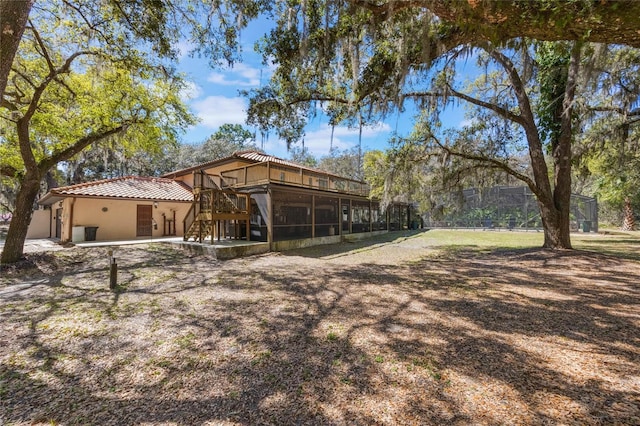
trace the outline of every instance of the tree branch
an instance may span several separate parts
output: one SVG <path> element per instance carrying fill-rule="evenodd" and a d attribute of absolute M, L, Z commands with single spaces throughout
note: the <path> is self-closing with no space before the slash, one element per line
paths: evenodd
<path fill-rule="evenodd" d="M 0 166 L 0 176 L 10 177 L 13 178 L 19 175 L 20 171 L 19 170 L 12 166 L 7 165 L 4 165 Z"/>
<path fill-rule="evenodd" d="M 49 84 L 57 78 L 61 74 L 68 73 L 74 60 L 83 55 L 98 55 L 98 53 L 93 51 L 79 51 L 74 53 L 67 58 L 62 66 L 57 69 L 52 70 L 45 78 L 35 89 L 28 107 L 22 118 L 27 121 L 31 119 L 37 108 L 41 97 Z"/>
<path fill-rule="evenodd" d="M 103 40 L 108 41 L 108 38 L 104 35 L 102 31 L 99 30 L 97 25 L 90 21 L 85 15 L 81 8 L 77 6 L 74 2 L 63 0 L 63 3 L 68 7 L 76 11 L 91 30 L 94 31 L 101 36 Z M 112 1 L 115 3 L 115 0 Z"/>
<path fill-rule="evenodd" d="M 534 181 L 527 176 L 515 170 L 507 164 L 497 159 L 479 155 L 456 151 L 439 141 L 439 140 L 434 134 L 428 135 L 439 147 L 450 155 L 461 158 L 481 163 L 492 168 L 496 168 L 504 171 L 510 175 L 526 183 L 532 191 L 537 195 L 539 191 Z"/>
<path fill-rule="evenodd" d="M 55 67 L 49 55 L 46 47 L 41 37 L 34 24 L 29 20 L 30 27 L 29 28 L 33 33 L 36 40 L 38 46 L 40 47 L 42 56 L 44 57 L 48 67 L 50 73 L 55 73 Z"/>
<path fill-rule="evenodd" d="M 588 107 L 590 111 L 599 112 L 614 112 L 629 117 L 633 117 L 640 116 L 640 108 L 632 109 L 634 110 L 628 111 L 622 107 L 610 106 L 605 106 L 601 105 L 601 106 Z"/>
<path fill-rule="evenodd" d="M 60 162 L 67 160 L 77 154 L 90 145 L 94 143 L 125 131 L 131 123 L 125 123 L 113 128 L 90 134 L 78 140 L 72 145 L 61 151 L 55 152 L 50 156 L 40 161 L 37 166 L 39 170 L 43 173 L 50 169 Z"/>
<path fill-rule="evenodd" d="M 501 116 L 507 119 L 522 125 L 524 125 L 523 119 L 521 116 L 495 104 L 485 102 L 455 90 L 451 86 L 447 85 L 448 90 L 452 93 L 454 97 L 458 98 L 478 106 L 492 110 Z M 439 98 L 446 97 L 445 93 L 437 92 L 409 92 L 402 94 L 402 97 L 407 98 L 422 98 L 426 97 Z"/>
<path fill-rule="evenodd" d="M 15 74 L 19 76 L 30 86 L 34 89 L 38 88 L 37 87 L 36 85 L 32 80 L 31 82 L 30 76 L 14 67 L 12 70 Z M 14 82 L 14 86 L 18 87 L 14 79 L 11 80 Z M 24 93 L 21 94 L 24 96 Z"/>
<path fill-rule="evenodd" d="M 623 44 L 640 48 L 640 36 L 637 18 L 640 14 L 640 1 L 605 1 L 589 2 L 590 8 L 585 8 L 582 2 L 562 2 L 516 1 L 473 1 L 423 0 L 375 2 L 364 0 L 350 0 L 351 4 L 370 11 L 378 19 L 388 19 L 408 9 L 427 10 L 449 26 L 448 30 L 441 40 L 444 45 L 461 44 L 474 44 L 481 40 L 491 40 L 497 42 L 523 37 L 547 41 L 578 40 L 611 44 Z"/>
<path fill-rule="evenodd" d="M 495 112 L 499 115 L 509 120 L 524 126 L 525 122 L 522 116 L 514 113 L 505 108 L 501 107 L 497 105 L 474 98 L 463 93 L 457 91 L 447 84 L 449 91 L 456 97 L 464 100 L 475 105 L 488 109 Z"/>
<path fill-rule="evenodd" d="M 10 111 L 18 111 L 18 110 L 17 106 L 13 103 L 9 101 L 5 98 L 1 98 L 3 99 L 0 99 L 0 107 L 8 109 Z"/>

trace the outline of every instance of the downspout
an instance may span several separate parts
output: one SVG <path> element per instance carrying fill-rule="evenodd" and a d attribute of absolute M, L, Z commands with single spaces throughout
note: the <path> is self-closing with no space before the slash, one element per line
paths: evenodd
<path fill-rule="evenodd" d="M 68 238 L 64 241 L 67 242 L 71 241 L 73 225 L 74 207 L 74 206 L 76 199 L 75 197 L 72 197 L 70 202 L 69 223 L 67 227 L 67 236 Z"/>

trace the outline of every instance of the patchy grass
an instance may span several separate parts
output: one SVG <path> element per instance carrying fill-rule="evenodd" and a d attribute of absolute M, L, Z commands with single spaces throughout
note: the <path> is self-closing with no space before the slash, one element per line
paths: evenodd
<path fill-rule="evenodd" d="M 640 262 L 638 258 L 639 233 L 610 235 L 574 234 L 575 251 L 541 251 L 542 233 L 437 230 L 426 232 L 391 233 L 363 242 L 339 244 L 220 262 L 209 258 L 188 255 L 168 245 L 129 246 L 117 249 L 120 291 L 109 292 L 105 249 L 73 249 L 34 254 L 29 267 L 2 271 L 0 297 L 0 424 L 390 424 L 640 424 Z"/>

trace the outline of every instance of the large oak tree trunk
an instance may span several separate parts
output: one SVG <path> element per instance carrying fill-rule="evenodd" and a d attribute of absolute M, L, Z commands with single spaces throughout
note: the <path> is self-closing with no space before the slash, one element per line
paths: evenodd
<path fill-rule="evenodd" d="M 572 148 L 573 128 L 572 117 L 582 46 L 581 42 L 574 42 L 571 51 L 568 65 L 566 69 L 566 83 L 562 103 L 558 102 L 558 108 L 555 115 L 560 129 L 557 139 L 552 141 L 552 153 L 554 164 L 554 176 L 553 203 L 556 219 L 549 231 L 549 239 L 545 231 L 545 247 L 572 249 L 570 238 L 570 217 L 572 158 Z"/>
<path fill-rule="evenodd" d="M 14 57 L 18 49 L 26 24 L 34 0 L 0 0 L 0 104 L 2 99 L 7 83 Z"/>
<path fill-rule="evenodd" d="M 22 181 L 17 195 L 15 208 L 2 253 L 0 259 L 0 263 L 5 264 L 16 262 L 22 258 L 24 253 L 24 244 L 33 212 L 33 206 L 40 189 L 40 176 L 32 173 L 27 173 Z"/>
<path fill-rule="evenodd" d="M 572 249 L 570 238 L 570 227 L 569 214 L 559 211 L 554 204 L 546 204 L 538 200 L 543 225 L 544 237 L 543 247 L 553 249 Z M 568 205 L 562 209 L 568 211 L 570 210 Z"/>
<path fill-rule="evenodd" d="M 560 58 L 552 64 L 556 68 L 552 77 L 554 83 L 552 95 L 543 100 L 550 101 L 549 128 L 551 135 L 551 145 L 554 170 L 554 184 L 552 189 L 549 183 L 546 164 L 541 158 L 543 152 L 538 133 L 533 120 L 529 116 L 527 136 L 532 157 L 532 165 L 534 172 L 538 199 L 544 231 L 544 247 L 554 249 L 571 249 L 570 228 L 570 218 L 572 154 L 571 146 L 573 137 L 572 120 L 573 103 L 575 96 L 581 50 L 582 44 L 574 41 L 567 65 Z"/>

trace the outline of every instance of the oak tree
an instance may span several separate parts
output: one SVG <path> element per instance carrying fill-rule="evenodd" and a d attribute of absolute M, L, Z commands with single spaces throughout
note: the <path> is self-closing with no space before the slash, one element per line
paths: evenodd
<path fill-rule="evenodd" d="M 81 17 L 62 3 L 52 1 L 34 7 L 11 72 L 0 111 L 0 125 L 3 134 L 0 140 L 0 173 L 17 181 L 19 185 L 14 212 L 0 261 L 8 264 L 20 259 L 35 200 L 43 177 L 59 163 L 70 159 L 91 145 L 109 139 L 118 138 L 120 150 L 129 145 L 153 150 L 162 145 L 174 143 L 181 128 L 193 123 L 193 119 L 178 96 L 184 85 L 179 75 L 172 71 L 149 49 L 142 46 L 122 46 L 105 42 L 117 37 L 121 29 L 117 19 L 104 20 L 104 15 L 95 13 L 90 30 L 82 19 L 90 19 L 89 14 Z"/>

